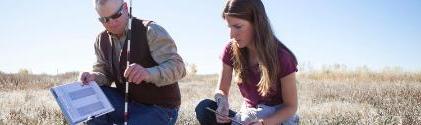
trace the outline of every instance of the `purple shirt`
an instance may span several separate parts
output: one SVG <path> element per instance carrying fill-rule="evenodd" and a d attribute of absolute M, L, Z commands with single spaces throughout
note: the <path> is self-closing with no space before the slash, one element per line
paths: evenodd
<path fill-rule="evenodd" d="M 243 98 L 247 104 L 248 107 L 255 107 L 259 104 L 264 104 L 270 106 L 281 104 L 283 103 L 282 95 L 281 90 L 281 82 L 279 81 L 276 86 L 277 86 L 277 91 L 273 91 L 269 92 L 267 96 L 264 97 L 259 94 L 257 85 L 261 78 L 258 65 L 256 65 L 249 68 L 253 70 L 250 70 L 247 77 L 247 81 L 246 81 L 241 84 L 237 84 L 243 97 Z M 280 70 L 279 79 L 288 75 L 294 72 L 298 71 L 296 62 L 295 61 L 292 55 L 284 48 L 279 48 L 278 51 L 279 55 L 279 59 L 281 64 Z M 233 67 L 233 58 L 231 46 L 231 42 L 226 45 L 226 46 L 222 54 L 222 59 L 223 63 Z"/>

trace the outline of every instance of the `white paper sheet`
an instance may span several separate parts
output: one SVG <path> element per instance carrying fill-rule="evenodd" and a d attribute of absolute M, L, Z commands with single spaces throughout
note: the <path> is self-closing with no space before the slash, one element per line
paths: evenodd
<path fill-rule="evenodd" d="M 89 85 L 84 85 L 80 82 L 76 82 L 64 84 L 65 85 L 56 86 L 50 89 L 62 111 L 68 123 L 73 125 L 88 120 L 93 117 L 97 117 L 110 112 L 114 111 L 114 109 L 105 95 L 101 89 L 97 84 L 97 83 L 93 81 L 88 84 Z"/>

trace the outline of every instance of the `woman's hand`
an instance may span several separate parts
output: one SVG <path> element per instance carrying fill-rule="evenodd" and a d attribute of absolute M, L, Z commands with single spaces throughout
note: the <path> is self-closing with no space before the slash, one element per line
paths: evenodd
<path fill-rule="evenodd" d="M 220 114 L 220 115 L 215 114 L 216 116 L 217 123 L 229 123 L 230 121 L 229 117 L 228 119 L 229 113 L 229 105 L 228 100 L 226 96 L 219 93 L 216 93 L 215 96 L 215 100 L 217 104 L 218 107 L 217 108 L 216 112 Z"/>

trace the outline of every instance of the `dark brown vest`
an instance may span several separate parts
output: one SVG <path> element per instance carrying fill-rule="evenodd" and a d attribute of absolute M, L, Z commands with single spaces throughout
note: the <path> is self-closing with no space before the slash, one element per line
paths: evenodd
<path fill-rule="evenodd" d="M 155 84 L 146 82 L 145 81 L 140 84 L 129 83 L 129 99 L 139 103 L 150 105 L 156 105 L 168 108 L 176 108 L 180 106 L 181 101 L 181 97 L 179 87 L 177 82 L 166 86 L 158 87 Z M 152 58 L 148 44 L 146 30 L 147 32 L 147 28 L 143 23 L 143 21 L 135 18 L 133 18 L 132 29 L 132 36 L 130 52 L 129 59 L 130 64 L 135 63 L 147 68 L 159 65 Z M 126 80 L 123 76 L 124 70 L 126 69 L 127 59 L 127 39 L 125 43 L 122 52 L 121 50 L 120 65 L 120 71 L 116 71 L 116 66 L 112 62 L 113 50 L 113 46 L 109 40 L 109 35 L 104 31 L 101 35 L 100 46 L 108 64 L 112 65 L 108 66 L 107 74 L 113 74 L 108 77 L 115 81 L 117 88 L 124 94 Z M 149 20 L 147 24 L 149 24 Z"/>

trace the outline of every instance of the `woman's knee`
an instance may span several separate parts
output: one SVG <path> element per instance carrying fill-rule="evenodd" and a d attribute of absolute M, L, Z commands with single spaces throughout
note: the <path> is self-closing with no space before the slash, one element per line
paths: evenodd
<path fill-rule="evenodd" d="M 209 125 L 216 124 L 215 116 L 213 112 L 210 111 L 206 108 L 210 108 L 215 110 L 217 106 L 216 102 L 212 100 L 208 99 L 203 99 L 205 100 L 200 101 L 196 107 L 195 109 L 196 115 L 196 117 L 200 124 L 205 125 Z"/>
<path fill-rule="evenodd" d="M 282 122 L 282 125 L 298 125 L 300 120 L 300 117 L 296 114 L 292 115 L 294 116 L 289 117 L 286 121 Z"/>
<path fill-rule="evenodd" d="M 202 114 L 208 111 L 206 108 L 208 108 L 215 109 L 216 107 L 216 102 L 212 101 L 214 100 L 207 99 L 203 99 L 205 100 L 200 101 L 196 107 L 195 110 L 196 114 Z"/>

